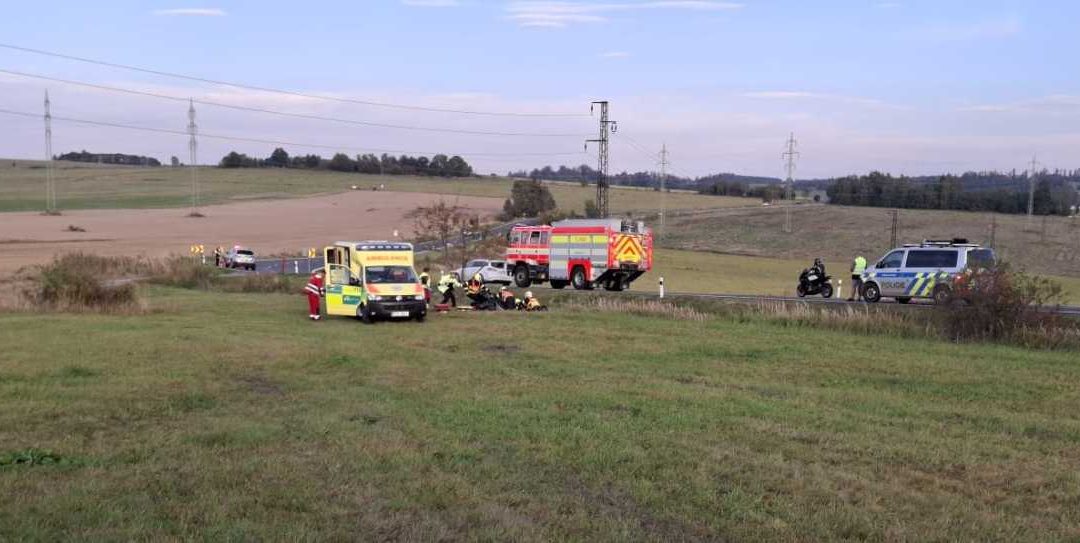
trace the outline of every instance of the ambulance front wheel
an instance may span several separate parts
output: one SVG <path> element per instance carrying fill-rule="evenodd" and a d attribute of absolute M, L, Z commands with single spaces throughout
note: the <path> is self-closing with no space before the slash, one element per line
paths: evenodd
<path fill-rule="evenodd" d="M 369 308 L 365 305 L 361 305 L 358 309 L 358 315 L 357 315 L 364 324 L 373 324 L 374 320 L 373 316 Z"/>
<path fill-rule="evenodd" d="M 866 301 L 872 303 L 876 303 L 880 301 L 882 296 L 881 295 L 880 287 L 875 283 L 868 283 L 863 288 L 863 296 Z"/>

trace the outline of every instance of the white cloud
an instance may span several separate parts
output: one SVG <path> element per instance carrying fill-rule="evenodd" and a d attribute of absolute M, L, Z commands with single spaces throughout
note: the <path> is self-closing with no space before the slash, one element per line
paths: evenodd
<path fill-rule="evenodd" d="M 457 0 L 401 0 L 401 3 L 407 6 L 420 7 L 455 7 L 460 6 L 460 2 Z"/>
<path fill-rule="evenodd" d="M 227 14 L 223 9 L 217 8 L 177 8 L 175 9 L 165 9 L 155 10 L 153 13 L 158 16 L 226 16 Z"/>
<path fill-rule="evenodd" d="M 625 58 L 629 57 L 631 53 L 624 51 L 608 51 L 610 52 L 605 52 L 599 55 L 601 59 L 602 58 L 610 59 Z"/>
<path fill-rule="evenodd" d="M 648 10 L 676 10 L 715 11 L 739 9 L 744 6 L 738 3 L 723 1 L 693 0 L 664 0 L 658 1 L 611 3 L 556 1 L 514 1 L 506 7 L 507 18 L 516 22 L 521 26 L 532 27 L 560 28 L 579 23 L 600 23 L 608 20 L 604 14 L 623 11 Z"/>
<path fill-rule="evenodd" d="M 957 110 L 961 112 L 986 113 L 1040 113 L 1056 115 L 1075 113 L 1080 113 L 1080 95 L 1055 94 L 1043 97 L 1010 103 L 996 104 L 985 104 L 961 107 Z"/>

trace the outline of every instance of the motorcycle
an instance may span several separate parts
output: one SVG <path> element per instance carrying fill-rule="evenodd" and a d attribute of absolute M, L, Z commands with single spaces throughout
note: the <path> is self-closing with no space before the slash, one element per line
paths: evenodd
<path fill-rule="evenodd" d="M 822 274 L 815 266 L 804 270 L 800 273 L 796 293 L 801 298 L 809 295 L 811 296 L 820 294 L 824 298 L 831 298 L 834 292 L 831 282 L 831 276 Z"/>

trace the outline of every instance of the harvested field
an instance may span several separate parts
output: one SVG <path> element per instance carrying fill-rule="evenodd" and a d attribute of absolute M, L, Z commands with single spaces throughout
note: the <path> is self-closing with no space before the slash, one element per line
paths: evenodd
<path fill-rule="evenodd" d="M 282 200 L 256 201 L 202 207 L 203 218 L 189 218 L 187 209 L 97 210 L 66 211 L 62 216 L 47 216 L 34 212 L 0 213 L 0 274 L 10 272 L 26 265 L 46 262 L 58 253 L 79 251 L 109 256 L 128 255 L 165 256 L 171 254 L 187 254 L 190 244 L 204 244 L 208 253 L 217 245 L 244 244 L 260 254 L 295 253 L 339 239 L 390 239 L 395 229 L 403 236 L 412 236 L 412 221 L 403 217 L 410 209 L 439 200 L 442 196 L 433 194 L 357 191 L 340 194 Z M 501 210 L 501 199 L 473 197 L 462 203 L 483 217 L 491 217 Z M 86 231 L 76 233 L 67 227 L 74 225 Z"/>

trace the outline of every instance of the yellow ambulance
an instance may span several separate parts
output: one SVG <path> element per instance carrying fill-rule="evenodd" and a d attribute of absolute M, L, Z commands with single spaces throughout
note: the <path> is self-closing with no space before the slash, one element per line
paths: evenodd
<path fill-rule="evenodd" d="M 325 298 L 327 314 L 357 317 L 369 324 L 379 319 L 413 319 L 423 322 L 427 309 L 424 291 L 414 269 L 414 247 L 408 243 L 381 241 L 359 241 L 355 242 L 337 242 L 324 248 L 325 266 Z"/>

